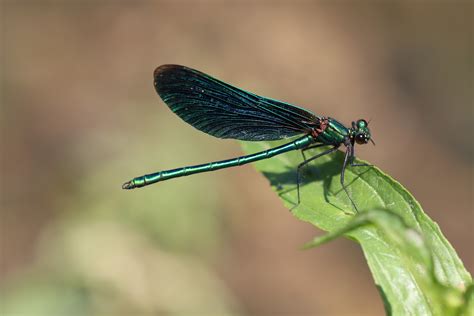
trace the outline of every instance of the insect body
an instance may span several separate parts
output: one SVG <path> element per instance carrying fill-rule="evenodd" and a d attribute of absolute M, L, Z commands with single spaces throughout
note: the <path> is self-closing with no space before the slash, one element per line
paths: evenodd
<path fill-rule="evenodd" d="M 230 85 L 191 68 L 177 65 L 164 65 L 157 68 L 154 73 L 154 85 L 157 92 L 170 109 L 183 120 L 199 130 L 219 138 L 228 138 L 249 141 L 266 141 L 277 140 L 300 135 L 302 136 L 286 144 L 257 153 L 230 159 L 152 173 L 135 178 L 123 184 L 122 189 L 134 189 L 169 179 L 241 165 L 272 157 L 293 150 L 302 150 L 304 159 L 297 169 L 296 181 L 299 205 L 300 201 L 301 168 L 313 160 L 333 152 L 344 145 L 346 150 L 340 178 L 341 184 L 357 212 L 357 208 L 344 183 L 344 173 L 347 165 L 361 166 L 353 163 L 355 144 L 365 144 L 372 140 L 367 121 L 362 119 L 355 121 L 349 129 L 333 118 L 315 115 L 309 111 L 290 104 L 250 93 Z M 307 159 L 303 153 L 308 149 L 325 146 L 329 149 Z"/>

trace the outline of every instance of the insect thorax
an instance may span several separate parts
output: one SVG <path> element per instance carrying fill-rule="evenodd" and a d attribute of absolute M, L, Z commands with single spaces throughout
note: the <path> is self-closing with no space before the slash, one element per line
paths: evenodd
<path fill-rule="evenodd" d="M 349 129 L 347 128 L 341 123 L 334 119 L 330 118 L 321 118 L 321 123 L 319 129 L 315 129 L 315 135 L 313 133 L 313 137 L 316 136 L 316 141 L 327 144 L 339 144 L 343 143 L 346 138 L 349 134 Z"/>

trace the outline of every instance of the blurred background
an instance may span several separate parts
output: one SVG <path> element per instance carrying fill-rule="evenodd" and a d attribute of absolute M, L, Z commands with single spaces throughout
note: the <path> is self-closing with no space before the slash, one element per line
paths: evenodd
<path fill-rule="evenodd" d="M 160 64 L 175 63 L 190 66 L 247 90 L 308 108 L 317 114 L 335 117 L 347 124 L 358 118 L 372 119 L 371 128 L 377 146 L 357 146 L 357 155 L 386 171 L 411 191 L 432 219 L 436 220 L 470 272 L 474 269 L 473 243 L 473 4 L 469 1 L 353 1 L 321 2 L 169 1 L 3 1 L 1 9 L 1 201 L 0 218 L 1 248 L 0 290 L 2 315 L 382 315 L 383 306 L 358 245 L 344 238 L 310 251 L 298 250 L 303 243 L 323 232 L 295 219 L 271 190 L 266 179 L 249 166 L 183 178 L 132 191 L 122 191 L 119 186 L 130 178 L 154 171 L 233 157 L 242 154 L 237 141 L 215 139 L 190 127 L 169 111 L 154 91 L 152 73 Z"/>

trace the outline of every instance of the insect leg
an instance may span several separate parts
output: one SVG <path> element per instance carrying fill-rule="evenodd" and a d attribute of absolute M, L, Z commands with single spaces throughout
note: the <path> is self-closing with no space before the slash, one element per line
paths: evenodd
<path fill-rule="evenodd" d="M 372 164 L 364 163 L 355 163 L 351 162 L 350 165 L 352 167 L 363 167 L 363 166 L 367 167 L 371 167 L 373 166 Z"/>
<path fill-rule="evenodd" d="M 337 150 L 339 146 L 337 145 L 332 148 L 327 150 L 312 157 L 308 159 L 306 159 L 301 163 L 298 165 L 297 170 L 297 203 L 295 207 L 299 205 L 301 200 L 300 199 L 300 194 L 301 174 L 301 168 L 303 167 L 311 161 L 316 159 L 320 157 L 331 153 Z"/>
<path fill-rule="evenodd" d="M 362 163 L 354 163 L 354 161 L 355 155 L 354 150 L 355 152 L 353 144 L 351 147 L 350 154 L 350 158 L 349 156 L 350 162 L 350 166 L 353 167 L 360 167 L 365 166 L 370 167 L 374 166 L 372 164 Z"/>
<path fill-rule="evenodd" d="M 340 182 L 343 189 L 347 195 L 351 202 L 356 212 L 358 213 L 358 210 L 355 204 L 346 187 L 344 183 L 344 176 L 346 167 L 349 160 L 349 158 L 353 152 L 352 145 L 347 146 L 342 169 L 340 178 Z"/>
<path fill-rule="evenodd" d="M 324 146 L 330 146 L 332 145 L 328 145 L 326 144 L 321 143 L 319 144 L 311 145 L 301 150 L 302 156 L 303 156 L 303 160 L 306 161 L 306 158 L 304 152 L 310 149 L 312 149 Z"/>

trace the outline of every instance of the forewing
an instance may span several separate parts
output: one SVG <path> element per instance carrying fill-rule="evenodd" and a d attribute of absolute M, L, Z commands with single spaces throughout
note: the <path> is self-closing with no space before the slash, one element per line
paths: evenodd
<path fill-rule="evenodd" d="M 156 91 L 173 112 L 197 129 L 219 138 L 230 138 L 249 141 L 276 140 L 308 132 L 312 128 L 319 124 L 319 118 L 310 112 L 298 107 L 279 101 L 259 96 L 232 86 L 193 69 L 177 65 L 164 65 L 157 68 L 154 73 L 154 83 Z"/>

